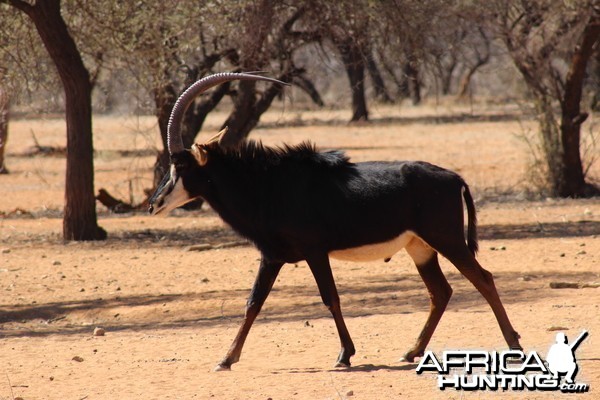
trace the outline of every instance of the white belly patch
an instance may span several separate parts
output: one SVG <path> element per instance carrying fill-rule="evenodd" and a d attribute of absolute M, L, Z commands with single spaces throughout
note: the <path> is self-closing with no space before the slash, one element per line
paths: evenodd
<path fill-rule="evenodd" d="M 360 262 L 369 261 L 381 260 L 390 258 L 405 247 L 416 236 L 413 232 L 407 231 L 395 238 L 388 241 L 366 245 L 346 249 L 330 251 L 329 256 L 336 259 L 347 261 L 356 261 Z"/>

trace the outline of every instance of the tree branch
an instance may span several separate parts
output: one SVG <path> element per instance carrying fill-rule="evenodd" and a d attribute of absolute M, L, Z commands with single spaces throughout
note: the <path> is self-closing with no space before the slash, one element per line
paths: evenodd
<path fill-rule="evenodd" d="M 600 8 L 594 6 L 592 15 L 582 34 L 582 39 L 579 45 L 576 47 L 571 59 L 570 67 L 565 80 L 565 91 L 563 101 L 567 104 L 576 104 L 578 109 L 581 100 L 583 81 L 585 77 L 585 72 L 587 64 L 593 52 L 593 48 L 600 40 Z M 578 114 L 580 110 L 572 110 L 569 112 Z"/>
<path fill-rule="evenodd" d="M 22 0 L 0 0 L 0 2 L 9 4 L 10 5 L 18 9 L 27 14 L 28 14 L 32 11 L 35 6 L 35 5 L 28 1 Z"/>

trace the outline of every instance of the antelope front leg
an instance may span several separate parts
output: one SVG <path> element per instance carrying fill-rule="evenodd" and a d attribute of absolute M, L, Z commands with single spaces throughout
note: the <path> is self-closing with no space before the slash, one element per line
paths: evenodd
<path fill-rule="evenodd" d="M 252 325 L 270 292 L 283 263 L 267 261 L 263 255 L 258 273 L 251 292 L 247 302 L 245 317 L 236 337 L 226 355 L 214 370 L 218 371 L 231 370 L 231 365 L 239 361 L 243 346 Z"/>

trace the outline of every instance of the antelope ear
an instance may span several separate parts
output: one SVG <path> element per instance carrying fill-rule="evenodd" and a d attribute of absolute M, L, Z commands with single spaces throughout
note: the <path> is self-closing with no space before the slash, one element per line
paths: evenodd
<path fill-rule="evenodd" d="M 192 145 L 191 152 L 194 157 L 200 166 L 204 166 L 207 164 L 208 160 L 208 154 L 204 146 L 206 145 L 202 144 L 200 144 L 196 143 Z"/>
<path fill-rule="evenodd" d="M 239 141 L 235 136 L 235 135 L 228 131 L 227 126 L 219 133 L 218 143 L 220 148 L 227 149 L 235 149 L 239 147 L 241 143 Z"/>
<path fill-rule="evenodd" d="M 212 144 L 213 143 L 218 142 L 220 143 L 224 135 L 225 136 L 226 135 L 228 131 L 228 127 L 226 126 L 216 135 L 204 143 L 206 145 Z"/>

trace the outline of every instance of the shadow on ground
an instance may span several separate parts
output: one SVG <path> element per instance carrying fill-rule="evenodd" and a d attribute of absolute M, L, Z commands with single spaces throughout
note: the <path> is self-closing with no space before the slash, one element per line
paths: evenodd
<path fill-rule="evenodd" d="M 404 363 L 400 365 L 385 365 L 363 364 L 354 364 L 349 368 L 333 368 L 329 369 L 317 368 L 295 368 L 279 369 L 270 373 L 276 375 L 279 374 L 309 374 L 326 372 L 345 373 L 370 372 L 383 371 L 410 371 L 416 369 L 418 364 L 414 363 Z"/>
<path fill-rule="evenodd" d="M 144 229 L 110 232 L 107 241 L 98 242 L 96 248 L 101 249 L 106 244 L 119 248 L 131 249 L 146 245 L 153 247 L 168 247 L 187 246 L 197 244 L 210 244 L 215 246 L 221 244 L 235 242 L 243 242 L 243 238 L 226 225 L 204 228 L 188 228 L 180 227 L 176 229 Z M 482 225 L 478 227 L 478 239 L 489 240 L 504 239 L 502 240 L 519 239 L 569 237 L 581 237 L 597 235 L 600 231 L 600 221 L 588 220 L 581 220 L 572 222 L 534 223 L 524 224 Z M 59 235 L 55 233 L 51 235 L 42 233 L 38 234 L 29 234 L 22 237 L 15 237 L 10 240 L 14 242 L 24 241 L 28 243 L 37 242 L 60 244 L 65 243 Z M 198 218 L 203 218 L 201 213 Z"/>
<path fill-rule="evenodd" d="M 492 225 L 479 225 L 478 230 L 478 238 L 485 240 L 505 239 L 503 240 L 518 239 L 592 236 L 600 232 L 600 221 L 583 220 L 575 222 L 565 222 L 522 224 Z M 115 244 L 127 245 L 127 241 L 143 241 L 163 246 L 186 245 L 205 243 L 215 244 L 239 241 L 243 239 L 228 226 L 206 229 L 189 229 L 180 228 L 176 230 L 170 229 L 146 229 L 137 231 L 133 230 L 111 235 L 110 240 L 114 240 Z"/>
<path fill-rule="evenodd" d="M 488 240 L 499 239 L 517 239 L 571 237 L 591 236 L 600 233 L 600 221 L 581 220 L 574 222 L 563 222 L 524 224 L 490 225 L 483 225 L 478 227 L 478 235 L 480 239 Z"/>
<path fill-rule="evenodd" d="M 243 306 L 250 290 L 219 290 L 176 294 L 129 296 L 92 300 L 76 300 L 23 306 L 7 304 L 0 306 L 0 337 L 29 337 L 53 335 L 90 334 L 90 326 L 70 316 L 80 311 L 86 311 L 86 320 L 117 307 L 128 307 L 127 316 L 119 320 L 101 320 L 96 323 L 109 331 L 156 329 L 173 329 L 189 327 L 211 327 L 239 321 L 243 315 Z M 338 285 L 344 311 L 347 318 L 375 315 L 408 314 L 416 312 L 426 312 L 429 308 L 429 300 L 423 284 L 417 274 L 397 274 L 391 273 L 351 282 L 345 282 Z M 329 313 L 321 303 L 316 284 L 293 286 L 276 285 L 257 323 L 300 321 L 329 317 Z M 568 273 L 538 274 L 533 282 L 519 281 L 514 274 L 505 274 L 495 277 L 504 304 L 527 303 L 555 296 L 556 292 L 548 287 L 549 280 L 566 281 L 582 281 L 596 279 L 595 273 Z M 492 313 L 483 298 L 461 274 L 451 273 L 446 276 L 455 291 L 447 310 L 474 313 Z M 176 302 L 178 312 L 163 315 L 161 308 Z M 146 308 L 141 319 L 136 311 L 137 307 L 156 305 L 156 314 Z M 227 306 L 207 311 L 206 303 L 220 301 Z"/>

